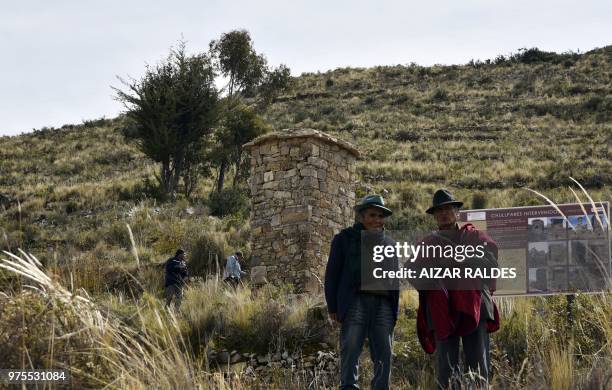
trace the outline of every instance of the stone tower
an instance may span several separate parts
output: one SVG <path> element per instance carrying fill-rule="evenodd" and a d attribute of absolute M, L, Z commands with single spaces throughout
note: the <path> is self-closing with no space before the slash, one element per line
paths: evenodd
<path fill-rule="evenodd" d="M 266 280 L 274 284 L 291 283 L 297 293 L 320 291 L 331 240 L 334 234 L 354 222 L 355 186 L 355 160 L 360 154 L 352 145 L 322 132 L 310 129 L 286 129 L 264 135 L 244 145 L 251 157 L 250 185 L 252 204 L 251 220 L 252 236 L 252 281 L 256 283 Z"/>

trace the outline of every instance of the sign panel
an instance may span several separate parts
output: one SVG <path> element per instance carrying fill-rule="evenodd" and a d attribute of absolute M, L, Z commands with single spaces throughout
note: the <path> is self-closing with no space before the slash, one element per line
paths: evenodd
<path fill-rule="evenodd" d="M 469 223 L 486 232 L 496 241 L 499 249 L 499 267 L 515 267 L 517 275 L 514 279 L 497 279 L 497 295 L 540 295 L 560 293 L 587 292 L 596 292 L 610 290 L 612 266 L 610 251 L 610 243 L 609 202 L 595 202 L 594 206 L 590 204 L 567 204 L 557 205 L 561 213 L 552 206 L 537 206 L 459 211 L 461 224 Z"/>

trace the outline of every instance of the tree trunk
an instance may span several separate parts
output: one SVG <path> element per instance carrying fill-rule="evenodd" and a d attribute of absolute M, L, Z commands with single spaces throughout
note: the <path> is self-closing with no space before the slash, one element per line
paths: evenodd
<path fill-rule="evenodd" d="M 227 167 L 227 161 L 224 159 L 221 163 L 219 169 L 219 174 L 217 184 L 217 191 L 220 192 L 223 190 L 225 174 Z"/>
<path fill-rule="evenodd" d="M 168 195 L 171 191 L 171 173 L 170 164 L 168 160 L 162 162 L 160 176 L 160 184 L 164 193 Z"/>
<path fill-rule="evenodd" d="M 170 194 L 172 199 L 175 200 L 176 198 L 176 191 L 177 193 L 180 178 L 183 172 L 183 159 L 184 157 L 182 153 L 178 153 L 175 157 L 172 171 L 171 184 L 171 190 Z"/>
<path fill-rule="evenodd" d="M 235 174 L 233 181 L 232 187 L 235 188 L 240 178 L 241 171 L 242 165 L 242 153 L 241 146 L 238 152 L 238 156 L 235 162 L 236 167 Z"/>

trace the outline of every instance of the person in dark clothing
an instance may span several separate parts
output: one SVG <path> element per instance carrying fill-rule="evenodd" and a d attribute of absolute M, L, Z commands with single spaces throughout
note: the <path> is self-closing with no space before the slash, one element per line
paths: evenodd
<path fill-rule="evenodd" d="M 179 249 L 175 252 L 175 256 L 167 260 L 165 264 L 165 290 L 166 306 L 170 306 L 174 302 L 177 307 L 180 306 L 183 296 L 183 290 L 188 274 L 185 250 Z"/>
<path fill-rule="evenodd" d="M 489 333 L 499 329 L 500 323 L 498 310 L 492 298 L 495 287 L 495 280 L 477 279 L 463 279 L 430 282 L 414 286 L 419 292 L 419 305 L 417 317 L 417 331 L 420 343 L 427 353 L 436 353 L 436 375 L 438 387 L 442 389 L 451 388 L 460 388 L 460 341 L 463 345 L 465 369 L 479 388 L 487 388 L 490 372 L 490 356 Z M 484 249 L 482 258 L 471 258 L 460 264 L 465 267 L 492 268 L 497 266 L 498 248 L 492 238 L 469 223 L 459 227 L 457 223 L 459 209 L 463 203 L 455 199 L 449 191 L 441 189 L 434 194 L 432 205 L 426 212 L 434 216 L 438 229 L 423 239 L 422 244 L 427 245 L 475 246 L 482 245 Z M 452 267 L 459 264 L 454 260 L 435 256 L 427 258 L 419 257 L 412 265 L 406 264 L 407 267 L 421 266 Z"/>
<path fill-rule="evenodd" d="M 376 242 L 386 245 L 394 245 L 393 241 L 384 235 L 384 219 L 393 213 L 385 207 L 383 197 L 376 195 L 365 196 L 355 208 L 358 221 L 351 227 L 344 229 L 333 238 L 325 274 L 325 295 L 330 319 L 340 324 L 340 389 L 357 389 L 358 373 L 358 361 L 366 336 L 369 341 L 370 352 L 374 368 L 374 376 L 371 382 L 372 389 L 388 389 L 390 381 L 393 331 L 397 319 L 399 303 L 399 289 L 374 289 L 362 285 L 362 281 L 367 281 L 364 277 L 373 263 L 371 258 L 361 258 L 370 254 L 367 248 Z M 391 268 L 397 269 L 397 262 L 391 264 Z"/>

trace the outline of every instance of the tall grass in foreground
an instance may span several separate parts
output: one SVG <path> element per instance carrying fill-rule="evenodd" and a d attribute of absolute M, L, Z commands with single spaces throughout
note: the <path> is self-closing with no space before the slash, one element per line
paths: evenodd
<path fill-rule="evenodd" d="M 244 376 L 241 372 L 229 375 L 228 368 L 210 371 L 215 365 L 209 364 L 205 351 L 196 348 L 205 348 L 217 341 L 216 348 L 236 348 L 244 352 L 245 347 L 260 353 L 275 352 L 303 347 L 300 341 L 315 342 L 323 340 L 314 323 L 308 317 L 308 310 L 315 302 L 308 298 L 288 300 L 284 291 L 271 288 L 255 292 L 245 285 L 232 290 L 215 278 L 188 287 L 184 303 L 179 312 L 163 308 L 160 301 L 149 294 L 144 294 L 138 302 L 127 303 L 115 296 L 96 304 L 84 291 L 72 292 L 44 273 L 36 257 L 21 251 L 20 255 L 4 252 L 10 258 L 1 260 L 0 267 L 28 279 L 23 291 L 0 297 L 0 316 L 4 320 L 0 327 L 0 345 L 9 346 L 10 339 L 22 341 L 14 347 L 0 351 L 0 359 L 4 366 L 15 368 L 63 368 L 71 371 L 73 388 L 116 388 L 127 389 L 161 388 L 168 389 L 212 388 L 253 388 L 253 377 Z M 303 373 L 294 372 L 287 375 L 278 369 L 273 383 L 264 386 L 274 388 L 307 387 L 314 383 L 324 383 L 320 377 L 309 378 Z M 11 327 L 25 317 L 32 322 L 22 327 Z"/>
<path fill-rule="evenodd" d="M 302 372 L 274 369 L 272 377 L 261 377 L 241 371 L 229 374 L 227 365 L 218 371 L 206 361 L 206 354 L 198 354 L 187 340 L 198 329 L 221 347 L 227 338 L 235 337 L 241 347 L 252 345 L 259 338 L 269 344 L 307 328 L 307 305 L 279 297 L 281 313 L 284 320 L 277 329 L 270 327 L 270 320 L 263 318 L 274 313 L 265 303 L 275 300 L 273 292 L 253 291 L 246 285 L 235 290 L 223 288 L 215 278 L 191 287 L 179 312 L 163 309 L 159 301 L 147 293 L 136 303 L 119 302 L 117 297 L 98 305 L 84 293 L 72 293 L 43 273 L 35 257 L 22 253 L 18 256 L 5 252 L 9 259 L 2 260 L 1 266 L 28 279 L 30 283 L 18 295 L 0 297 L 0 346 L 0 360 L 15 368 L 66 368 L 72 372 L 72 388 L 182 388 L 246 389 L 257 388 L 330 388 L 334 385 L 317 373 L 309 376 Z M 564 297 L 505 298 L 503 327 L 493 338 L 494 388 L 571 388 L 600 389 L 609 385 L 612 350 L 612 300 L 608 293 L 581 295 L 576 298 L 577 311 L 572 328 L 564 324 Z M 430 360 L 415 343 L 414 322 L 402 313 L 396 329 L 395 353 L 405 343 L 409 343 L 408 356 L 395 358 L 392 388 L 431 388 L 432 370 L 422 363 Z M 417 303 L 413 291 L 402 293 L 402 307 L 414 309 Z M 372 374 L 368 359 L 363 358 L 361 383 L 365 385 Z M 121 305 L 125 306 L 126 315 L 121 314 Z M 308 336 L 298 332 L 296 338 Z M 26 327 L 18 326 L 25 319 Z M 211 326 L 208 334 L 202 331 Z"/>
<path fill-rule="evenodd" d="M 137 306 L 134 314 L 142 326 L 135 328 L 129 327 L 110 312 L 105 311 L 94 304 L 90 298 L 80 293 L 72 293 L 40 271 L 40 264 L 34 256 L 21 252 L 21 257 L 4 251 L 11 259 L 2 259 L 1 267 L 29 279 L 31 293 L 24 291 L 19 298 L 28 306 L 41 301 L 46 309 L 40 312 L 38 320 L 55 324 L 44 334 L 32 336 L 41 338 L 49 348 L 36 346 L 31 339 L 21 352 L 27 356 L 24 366 L 18 361 L 11 361 L 9 356 L 4 356 L 3 365 L 18 365 L 11 368 L 63 368 L 69 370 L 72 376 L 72 388 L 98 388 L 102 387 L 124 389 L 165 388 L 193 388 L 226 387 L 223 378 L 205 373 L 200 362 L 185 348 L 177 320 L 171 311 L 165 311 L 152 304 Z M 6 312 L 7 302 L 2 302 L 3 321 L 8 321 L 11 314 L 18 317 L 19 313 Z"/>

